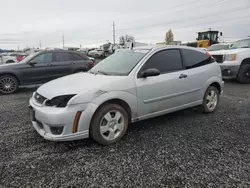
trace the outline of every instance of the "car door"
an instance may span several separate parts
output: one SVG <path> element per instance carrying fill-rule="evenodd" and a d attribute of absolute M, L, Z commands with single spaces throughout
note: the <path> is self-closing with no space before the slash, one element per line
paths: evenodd
<path fill-rule="evenodd" d="M 168 111 L 169 110 L 173 110 L 181 106 L 184 106 L 192 101 L 192 99 L 186 97 L 187 94 L 192 91 L 192 86 L 188 86 L 188 80 L 187 70 L 184 69 L 180 51 L 179 49 L 168 49 L 159 51 L 154 54 L 147 60 L 138 73 L 138 75 L 135 81 L 136 82 L 139 114 L 140 117 Z M 152 77 L 142 78 L 139 75 L 144 71 L 151 68 L 154 68 L 159 70 L 161 74 L 157 76 Z"/>
<path fill-rule="evenodd" d="M 53 77 L 54 71 L 53 73 L 52 62 L 52 53 L 50 52 L 42 52 L 44 53 L 40 53 L 26 63 L 24 67 L 20 68 L 19 73 L 20 71 L 20 77 L 22 77 L 23 83 L 26 84 L 35 84 L 44 83 L 51 80 Z"/>
<path fill-rule="evenodd" d="M 213 71 L 213 65 L 211 65 L 214 61 L 214 59 L 210 57 L 212 56 L 206 52 L 196 50 L 188 49 L 181 49 L 182 59 L 183 57 L 184 66 L 186 70 L 186 74 L 188 75 L 187 84 L 193 88 L 193 92 L 191 92 L 189 98 L 193 100 L 190 102 L 200 101 L 203 99 L 204 93 L 203 87 L 207 80 L 211 78 L 211 71 Z"/>
<path fill-rule="evenodd" d="M 73 70 L 72 65 L 70 52 L 54 52 L 53 55 L 53 59 L 52 66 L 54 74 L 53 75 L 53 79 L 54 79 L 71 74 L 73 73 Z"/>

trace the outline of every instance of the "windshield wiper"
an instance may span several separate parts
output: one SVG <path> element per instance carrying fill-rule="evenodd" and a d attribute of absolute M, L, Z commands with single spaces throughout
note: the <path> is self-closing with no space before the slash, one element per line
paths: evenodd
<path fill-rule="evenodd" d="M 102 74 L 105 75 L 109 75 L 109 74 L 103 71 L 98 70 L 97 72 Z"/>

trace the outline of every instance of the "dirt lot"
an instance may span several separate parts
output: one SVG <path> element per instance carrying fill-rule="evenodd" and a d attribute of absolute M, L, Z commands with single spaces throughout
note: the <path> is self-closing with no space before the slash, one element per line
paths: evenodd
<path fill-rule="evenodd" d="M 22 89 L 19 93 L 8 96 L 0 96 L 0 186 L 7 187 L 144 187 L 250 187 L 250 85 L 242 85 L 232 82 L 227 82 L 218 110 L 212 114 L 204 115 L 196 109 L 191 109 L 170 114 L 130 125 L 128 132 L 122 141 L 114 145 L 106 147 L 98 145 L 91 139 L 76 142 L 58 143 L 46 141 L 37 134 L 31 126 L 27 109 L 29 97 L 35 89 Z"/>

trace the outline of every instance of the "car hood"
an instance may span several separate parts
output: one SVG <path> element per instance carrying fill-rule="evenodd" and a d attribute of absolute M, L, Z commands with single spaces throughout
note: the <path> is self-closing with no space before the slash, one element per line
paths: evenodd
<path fill-rule="evenodd" d="M 224 50 L 214 51 L 210 51 L 208 52 L 212 55 L 217 55 L 232 54 L 236 54 L 240 52 L 250 51 L 250 49 L 248 48 L 241 48 L 237 49 L 232 49 Z"/>
<path fill-rule="evenodd" d="M 20 63 L 11 63 L 9 64 L 0 64 L 0 70 L 3 69 L 9 68 L 14 67 L 12 68 L 20 66 Z"/>
<path fill-rule="evenodd" d="M 118 82 L 127 77 L 121 76 L 112 76 L 95 74 L 85 73 L 78 73 L 60 78 L 49 82 L 45 84 L 38 88 L 37 92 L 41 95 L 49 99 L 51 99 L 57 96 L 75 94 L 79 94 L 86 93 L 91 91 L 95 92 L 96 91 L 105 89 L 105 91 L 108 91 L 109 86 L 113 84 L 114 82 Z"/>

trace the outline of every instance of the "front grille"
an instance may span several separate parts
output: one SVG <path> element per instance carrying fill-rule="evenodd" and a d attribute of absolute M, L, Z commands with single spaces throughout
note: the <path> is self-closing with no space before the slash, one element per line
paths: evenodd
<path fill-rule="evenodd" d="M 46 99 L 46 98 L 36 92 L 34 96 L 35 99 L 37 103 L 42 104 L 43 104 L 43 103 Z"/>
<path fill-rule="evenodd" d="M 217 63 L 223 63 L 224 59 L 223 60 L 223 55 L 212 55 L 215 59 Z"/>

